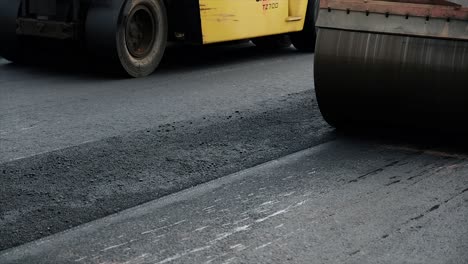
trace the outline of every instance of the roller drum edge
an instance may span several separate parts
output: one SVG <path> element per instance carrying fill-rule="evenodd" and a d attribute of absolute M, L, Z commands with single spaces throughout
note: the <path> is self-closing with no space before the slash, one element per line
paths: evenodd
<path fill-rule="evenodd" d="M 320 0 L 309 0 L 308 3 L 306 15 L 304 23 L 304 27 L 302 31 L 291 33 L 290 36 L 291 41 L 294 47 L 300 51 L 307 52 L 315 52 L 316 34 L 316 29 L 315 25 L 317 20 L 319 9 Z"/>
<path fill-rule="evenodd" d="M 17 38 L 16 33 L 16 20 L 19 10 L 20 0 L 0 0 L 0 56 L 11 61 L 15 61 L 20 53 L 19 48 L 20 44 Z"/>
<path fill-rule="evenodd" d="M 326 121 L 338 128 L 368 127 L 433 128 L 439 130 L 465 130 L 468 126 L 467 118 L 468 114 L 468 41 L 429 38 L 320 28 L 318 33 L 314 68 L 315 88 L 320 109 Z"/>

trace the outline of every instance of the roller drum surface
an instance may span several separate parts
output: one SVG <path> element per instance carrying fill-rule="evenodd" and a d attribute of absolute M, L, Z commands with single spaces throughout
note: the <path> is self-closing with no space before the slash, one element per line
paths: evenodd
<path fill-rule="evenodd" d="M 444 130 L 466 129 L 467 125 L 466 119 L 468 112 L 468 41 L 375 33 L 319 28 L 318 32 L 314 70 L 317 99 L 322 113 L 327 121 L 337 127 L 384 127 L 429 128 Z"/>

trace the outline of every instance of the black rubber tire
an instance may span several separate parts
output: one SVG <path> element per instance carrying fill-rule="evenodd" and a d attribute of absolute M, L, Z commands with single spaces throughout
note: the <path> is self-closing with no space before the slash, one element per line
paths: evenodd
<path fill-rule="evenodd" d="M 297 50 L 304 52 L 315 52 L 316 34 L 316 30 L 315 25 L 317 20 L 319 8 L 319 0 L 309 0 L 305 19 L 304 23 L 304 27 L 302 31 L 293 33 L 290 34 L 290 38 L 293 45 Z"/>
<path fill-rule="evenodd" d="M 282 49 L 290 47 L 292 43 L 288 35 L 273 35 L 271 36 L 267 36 L 263 37 L 255 38 L 251 40 L 258 48 L 265 50 L 271 50 Z"/>
<path fill-rule="evenodd" d="M 0 0 L 0 56 L 10 61 L 14 62 L 18 60 L 22 53 L 21 50 L 21 44 L 16 34 L 16 20 L 19 10 L 20 4 L 20 0 Z"/>
<path fill-rule="evenodd" d="M 128 74 L 134 77 L 143 77 L 152 74 L 158 66 L 163 56 L 167 43 L 168 28 L 167 13 L 163 0 L 130 0 L 127 3 L 122 13 L 117 34 L 117 51 L 122 65 Z M 154 39 L 151 45 L 149 52 L 141 57 L 136 57 L 129 52 L 128 42 L 126 40 L 126 30 L 129 16 L 135 9 L 144 7 L 151 12 L 155 21 L 154 28 Z"/>
<path fill-rule="evenodd" d="M 127 0 L 123 5 L 118 1 L 111 1 L 110 6 L 104 7 L 99 5 L 91 6 L 88 15 L 86 25 L 87 47 L 106 62 L 110 62 L 115 64 L 119 64 L 126 74 L 132 77 L 142 77 L 147 76 L 154 72 L 158 66 L 164 54 L 167 43 L 168 27 L 167 12 L 163 0 Z M 143 19 L 143 24 L 152 26 L 148 31 L 152 32 L 153 36 L 147 45 L 146 52 L 137 57 L 135 53 L 132 54 L 128 39 L 130 21 L 137 12 L 141 12 Z M 149 34 L 140 34 L 140 36 L 147 37 Z M 148 23 L 148 19 L 153 22 Z"/>

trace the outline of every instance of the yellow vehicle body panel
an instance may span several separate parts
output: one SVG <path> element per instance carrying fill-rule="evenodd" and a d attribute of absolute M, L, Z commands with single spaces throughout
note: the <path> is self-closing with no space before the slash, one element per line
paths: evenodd
<path fill-rule="evenodd" d="M 235 40 L 246 39 L 264 36 L 300 31 L 303 30 L 308 0 L 199 0 L 203 40 L 204 44 Z"/>

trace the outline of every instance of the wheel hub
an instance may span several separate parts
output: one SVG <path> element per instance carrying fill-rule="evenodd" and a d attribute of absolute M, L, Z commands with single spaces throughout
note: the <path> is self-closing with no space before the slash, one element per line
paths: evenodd
<path fill-rule="evenodd" d="M 134 8 L 130 14 L 127 21 L 126 30 L 126 44 L 128 52 L 135 58 L 143 58 L 150 53 L 156 37 L 155 22 L 154 15 L 147 7 L 143 5 L 139 5 Z"/>

